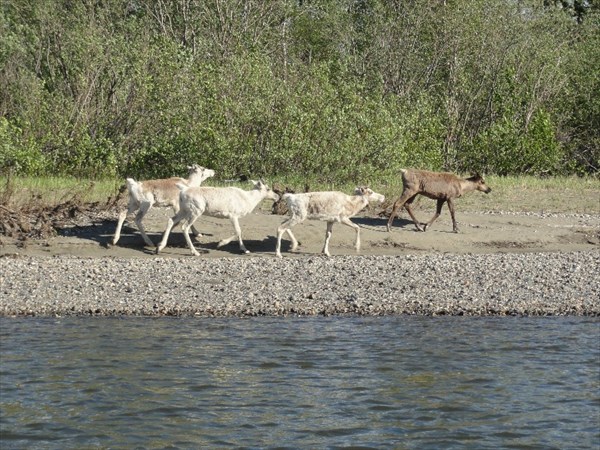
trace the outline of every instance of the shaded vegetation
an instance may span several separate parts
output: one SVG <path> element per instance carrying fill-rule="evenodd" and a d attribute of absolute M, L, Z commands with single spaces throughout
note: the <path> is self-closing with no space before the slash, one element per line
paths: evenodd
<path fill-rule="evenodd" d="M 251 0 L 83 0 L 75 2 L 54 0 L 6 0 L 0 5 L 0 172 L 21 176 L 60 175 L 98 179 L 131 176 L 138 178 L 166 177 L 179 173 L 192 162 L 215 169 L 222 180 L 243 175 L 284 178 L 297 176 L 325 183 L 378 183 L 397 176 L 399 167 L 515 175 L 597 174 L 600 167 L 600 13 L 597 2 L 477 0 L 470 1 L 298 0 L 255 1 Z"/>

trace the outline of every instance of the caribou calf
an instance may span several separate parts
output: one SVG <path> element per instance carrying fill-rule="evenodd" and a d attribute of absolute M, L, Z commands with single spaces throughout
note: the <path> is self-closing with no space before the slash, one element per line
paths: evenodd
<path fill-rule="evenodd" d="M 129 194 L 128 207 L 120 212 L 116 230 L 111 244 L 116 245 L 120 238 L 121 230 L 126 217 L 136 211 L 135 222 L 145 242 L 149 246 L 154 246 L 154 244 L 147 235 L 143 226 L 142 221 L 147 213 L 153 206 L 166 207 L 171 207 L 176 214 L 179 210 L 179 200 L 180 190 L 176 185 L 181 182 L 189 186 L 200 186 L 203 181 L 215 175 L 214 170 L 205 168 L 196 164 L 188 167 L 189 174 L 187 179 L 175 177 L 164 179 L 140 181 L 136 181 L 131 178 L 127 178 L 127 187 Z M 199 233 L 194 228 L 194 234 L 199 235 Z"/>
<path fill-rule="evenodd" d="M 461 197 L 465 193 L 476 190 L 486 193 L 492 192 L 490 188 L 486 185 L 484 180 L 478 173 L 465 179 L 451 173 L 426 171 L 413 169 L 402 169 L 403 192 L 399 199 L 395 202 L 387 224 L 388 233 L 398 211 L 404 206 L 415 224 L 419 231 L 426 231 L 440 215 L 444 203 L 447 202 L 453 224 L 453 230 L 456 234 L 459 230 L 455 218 L 454 199 Z M 438 201 L 436 212 L 428 223 L 422 224 L 417 220 L 411 208 L 411 204 L 419 194 Z"/>
<path fill-rule="evenodd" d="M 383 195 L 376 193 L 367 187 L 357 187 L 353 196 L 338 191 L 312 192 L 297 194 L 287 193 L 282 196 L 288 207 L 290 217 L 278 227 L 277 233 L 276 256 L 281 258 L 281 241 L 283 234 L 287 232 L 292 242 L 292 251 L 298 247 L 298 243 L 290 228 L 306 219 L 327 221 L 325 242 L 322 253 L 330 257 L 328 245 L 332 234 L 332 228 L 335 222 L 341 223 L 353 228 L 356 233 L 355 248 L 358 253 L 360 249 L 360 227 L 349 220 L 367 206 L 371 202 L 383 202 L 385 199 Z"/>

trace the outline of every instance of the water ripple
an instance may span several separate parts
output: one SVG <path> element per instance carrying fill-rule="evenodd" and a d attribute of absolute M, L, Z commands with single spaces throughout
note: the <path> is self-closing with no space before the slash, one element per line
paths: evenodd
<path fill-rule="evenodd" d="M 0 442 L 2 449 L 39 448 L 204 448 L 208 447 L 283 448 L 452 448 L 587 449 L 600 447 L 600 322 L 594 318 L 467 318 L 384 317 L 380 318 L 135 319 L 48 319 L 0 318 Z"/>

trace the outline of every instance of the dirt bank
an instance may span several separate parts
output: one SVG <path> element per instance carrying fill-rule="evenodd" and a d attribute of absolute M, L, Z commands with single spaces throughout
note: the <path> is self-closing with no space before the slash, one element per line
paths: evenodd
<path fill-rule="evenodd" d="M 427 253 L 460 253 L 565 252 L 596 250 L 600 249 L 600 216 L 584 214 L 498 213 L 456 212 L 461 233 L 453 233 L 450 218 L 446 210 L 428 232 L 418 232 L 405 212 L 395 221 L 393 230 L 389 233 L 385 230 L 386 219 L 377 216 L 377 210 L 370 210 L 352 220 L 361 226 L 362 255 L 394 255 Z M 63 255 L 90 257 L 153 258 L 191 257 L 179 227 L 170 236 L 169 244 L 159 256 L 155 255 L 153 248 L 144 246 L 143 241 L 132 222 L 124 227 L 120 242 L 115 246 L 109 245 L 117 220 L 109 217 L 61 229 L 57 236 L 45 239 L 30 239 L 23 241 L 1 236 L 0 255 L 46 256 Z M 266 205 L 261 209 L 241 220 L 244 241 L 252 256 L 274 257 L 276 229 L 285 217 L 270 214 Z M 196 248 L 208 250 L 200 258 L 219 258 L 239 255 L 237 240 L 218 250 L 216 246 L 218 241 L 234 233 L 229 220 L 203 217 L 195 225 L 205 235 L 196 241 Z M 288 253 L 289 243 L 285 238 L 282 249 L 285 257 L 304 257 L 319 254 L 324 240 L 325 222 L 307 221 L 296 226 L 294 231 L 301 244 L 297 253 Z M 336 223 L 330 245 L 332 255 L 354 255 L 354 230 Z M 144 221 L 150 237 L 156 242 L 160 240 L 162 231 L 171 212 L 165 209 L 152 209 Z M 417 212 L 422 221 L 431 216 L 433 210 L 423 209 Z"/>

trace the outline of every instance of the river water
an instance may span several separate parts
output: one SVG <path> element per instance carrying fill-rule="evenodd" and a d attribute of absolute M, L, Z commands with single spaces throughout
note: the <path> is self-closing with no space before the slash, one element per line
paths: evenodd
<path fill-rule="evenodd" d="M 1 449 L 176 448 L 277 448 L 552 449 L 600 449 L 600 320 L 581 318 L 528 318 L 388 317 L 207 319 L 141 318 L 0 318 L 0 445 Z"/>

